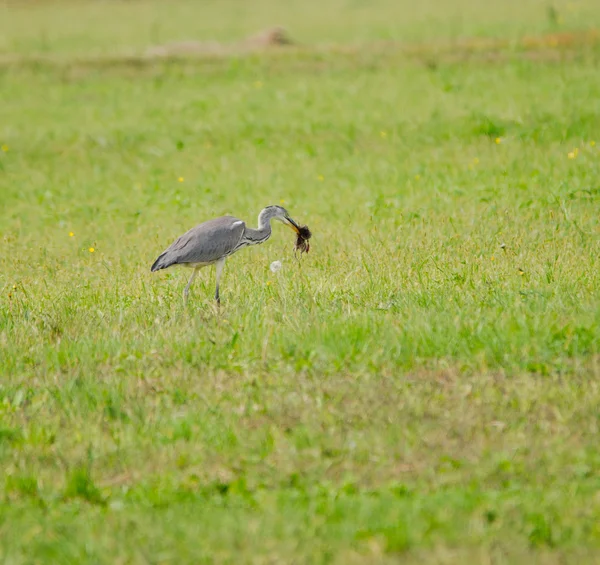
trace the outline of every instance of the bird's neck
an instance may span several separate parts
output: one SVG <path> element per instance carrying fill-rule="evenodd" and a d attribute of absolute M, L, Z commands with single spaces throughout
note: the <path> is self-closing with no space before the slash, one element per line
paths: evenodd
<path fill-rule="evenodd" d="M 263 210 L 258 216 L 258 226 L 257 230 L 260 231 L 270 230 L 271 228 L 271 218 L 266 212 L 266 210 Z"/>
<path fill-rule="evenodd" d="M 268 219 L 267 222 L 260 222 L 258 229 L 250 228 L 246 227 L 246 238 L 256 243 L 261 243 L 270 237 L 272 231 L 270 222 Z"/>

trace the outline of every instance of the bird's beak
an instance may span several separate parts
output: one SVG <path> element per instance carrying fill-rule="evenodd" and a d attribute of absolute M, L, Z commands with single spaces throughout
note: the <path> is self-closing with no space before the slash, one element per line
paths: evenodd
<path fill-rule="evenodd" d="M 297 234 L 300 233 L 300 228 L 296 222 L 290 217 L 286 216 L 285 218 L 287 225 L 289 225 Z"/>

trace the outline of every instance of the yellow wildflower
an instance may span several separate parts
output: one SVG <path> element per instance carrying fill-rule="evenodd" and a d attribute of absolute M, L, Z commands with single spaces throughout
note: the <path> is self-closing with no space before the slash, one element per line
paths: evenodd
<path fill-rule="evenodd" d="M 503 140 L 499 137 L 498 136 L 495 140 L 496 145 L 497 144 L 500 144 L 502 141 Z"/>
<path fill-rule="evenodd" d="M 178 182 L 184 182 L 184 177 L 180 177 L 182 176 L 178 177 Z"/>
<path fill-rule="evenodd" d="M 8 152 L 9 148 L 8 145 L 4 144 L 1 147 L 2 151 L 4 152 Z"/>
<path fill-rule="evenodd" d="M 318 177 L 317 177 L 319 181 L 323 181 L 324 179 L 323 175 L 318 175 Z"/>
<path fill-rule="evenodd" d="M 70 236 L 68 237 L 74 237 L 74 232 L 70 231 L 68 235 Z"/>
<path fill-rule="evenodd" d="M 93 247 L 91 247 L 87 250 L 91 253 L 94 253 L 95 252 L 95 248 Z"/>

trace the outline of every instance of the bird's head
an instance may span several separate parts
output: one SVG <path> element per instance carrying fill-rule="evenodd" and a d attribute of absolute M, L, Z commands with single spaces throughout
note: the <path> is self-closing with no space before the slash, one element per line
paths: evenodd
<path fill-rule="evenodd" d="M 298 234 L 300 231 L 300 227 L 290 216 L 286 209 L 281 206 L 275 205 L 264 207 L 259 216 L 258 220 L 259 226 L 265 226 L 273 219 L 277 220 L 287 225 Z"/>

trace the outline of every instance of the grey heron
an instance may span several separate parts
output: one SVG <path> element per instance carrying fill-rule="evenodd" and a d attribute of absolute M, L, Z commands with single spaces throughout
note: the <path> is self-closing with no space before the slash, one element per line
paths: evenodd
<path fill-rule="evenodd" d="M 216 268 L 216 285 L 215 300 L 220 304 L 219 284 L 223 268 L 227 257 L 247 246 L 261 244 L 268 240 L 271 235 L 271 220 L 278 220 L 292 228 L 300 238 L 303 232 L 302 228 L 294 221 L 283 207 L 274 205 L 263 208 L 258 217 L 258 229 L 247 227 L 244 221 L 232 216 L 223 216 L 202 223 L 191 229 L 174 241 L 156 260 L 151 268 L 152 272 L 168 268 L 174 265 L 180 265 L 193 269 L 191 276 L 184 290 L 184 303 L 187 303 L 190 287 L 202 267 L 215 264 Z"/>

